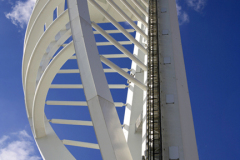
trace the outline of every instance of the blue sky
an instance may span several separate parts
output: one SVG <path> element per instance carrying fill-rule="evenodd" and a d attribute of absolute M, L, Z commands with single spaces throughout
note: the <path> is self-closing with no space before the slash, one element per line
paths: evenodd
<path fill-rule="evenodd" d="M 239 70 L 240 66 L 240 37 L 239 33 L 240 23 L 240 1 L 236 0 L 177 0 L 177 5 L 183 50 L 193 114 L 200 160 L 239 160 L 240 154 L 240 115 L 239 117 L 240 109 L 239 101 L 240 93 L 240 74 Z M 26 26 L 34 0 L 24 0 L 20 1 L 8 0 L 0 0 L 0 46 L 1 50 L 0 75 L 0 160 L 36 160 L 41 159 L 32 136 L 26 114 L 22 87 L 21 68 L 23 49 L 23 43 Z M 72 107 L 67 109 L 63 107 L 51 106 L 46 106 L 46 113 L 48 117 L 61 118 L 75 117 L 75 119 L 79 119 L 79 113 L 87 113 L 87 109 Z M 64 133 L 59 125 L 53 125 L 54 129 L 58 132 L 60 138 L 67 135 L 66 139 L 72 137 L 83 141 L 81 137 L 90 142 L 96 142 L 92 128 L 87 128 L 87 133 L 91 133 L 88 137 L 80 129 L 75 129 L 71 126 L 64 126 L 68 130 L 74 130 L 78 134 Z M 85 153 L 85 159 L 99 159 L 100 153 L 97 151 L 90 152 L 86 150 L 79 151 L 77 147 L 67 147 L 74 153 L 80 154 Z M 81 90 L 61 91 L 51 90 L 48 95 L 48 99 L 51 100 L 64 93 L 82 94 Z M 72 75 L 64 78 L 66 82 L 73 80 L 72 83 L 79 83 L 80 79 L 79 75 Z M 123 98 L 115 95 L 121 94 L 125 94 L 126 90 L 112 91 L 115 101 L 123 101 Z M 77 63 L 68 61 L 63 68 L 73 67 Z M 53 83 L 64 83 L 61 79 L 63 75 L 58 75 Z M 117 109 L 122 122 L 124 109 Z M 70 96 L 71 100 L 80 100 L 78 96 Z M 82 119 L 91 117 L 87 114 L 82 114 Z M 51 110 L 57 111 L 56 115 L 52 114 Z M 130 63 L 126 63 L 125 67 L 129 67 Z M 119 82 L 124 80 L 119 77 Z M 131 45 L 127 48 L 131 51 Z M 100 52 L 104 48 L 99 48 Z"/>

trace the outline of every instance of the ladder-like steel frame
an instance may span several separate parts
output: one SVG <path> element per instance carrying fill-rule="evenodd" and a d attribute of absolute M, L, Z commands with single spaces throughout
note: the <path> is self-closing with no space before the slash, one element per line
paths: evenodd
<path fill-rule="evenodd" d="M 160 97 L 160 87 L 159 58 L 159 54 L 158 31 L 158 19 L 157 0 L 149 0 L 149 27 L 148 33 L 149 37 L 148 38 L 148 77 L 147 81 L 148 81 L 147 87 L 148 85 L 147 96 L 147 142 L 146 159 L 151 160 L 156 160 L 154 159 L 162 160 L 162 147 L 161 124 L 161 120 Z"/>

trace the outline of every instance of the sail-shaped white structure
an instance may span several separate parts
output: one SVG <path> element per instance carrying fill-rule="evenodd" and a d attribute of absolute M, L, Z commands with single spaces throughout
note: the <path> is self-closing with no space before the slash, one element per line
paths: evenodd
<path fill-rule="evenodd" d="M 76 159 L 74 154 L 65 147 L 74 146 L 91 150 L 100 150 L 103 160 L 132 160 L 145 159 L 178 160 L 198 160 L 198 156 L 189 96 L 178 24 L 175 0 L 128 0 L 37 0 L 27 28 L 24 43 L 24 51 L 22 69 L 22 77 L 27 114 L 35 140 L 43 158 L 49 160 L 67 160 Z M 85 128 L 90 127 L 94 129 L 97 143 L 86 142 L 73 139 L 59 138 L 60 132 L 54 130 L 53 124 L 65 126 L 69 125 L 82 128 L 83 133 Z M 75 106 L 89 109 L 90 118 L 81 117 L 79 112 L 78 119 L 71 118 L 71 113 L 68 118 L 51 118 L 44 112 L 48 112 L 47 106 Z M 56 92 L 63 90 L 83 90 L 84 101 L 65 100 L 63 95 L 57 100 L 52 100 L 48 98 L 52 89 Z M 56 77 L 60 74 L 64 76 L 75 74 L 81 77 L 78 83 L 54 83 Z M 120 123 L 118 107 L 125 107 L 125 112 L 123 124 Z M 63 68 L 68 63 L 72 63 L 76 61 L 77 67 L 73 68 Z M 117 94 L 111 90 L 125 90 L 124 94 Z M 119 97 L 125 97 L 126 101 L 116 101 Z M 114 47 L 117 52 L 113 52 L 109 47 Z M 122 66 L 129 63 L 128 68 Z M 119 79 L 119 74 L 124 80 Z M 120 40 L 121 36 L 125 37 Z"/>

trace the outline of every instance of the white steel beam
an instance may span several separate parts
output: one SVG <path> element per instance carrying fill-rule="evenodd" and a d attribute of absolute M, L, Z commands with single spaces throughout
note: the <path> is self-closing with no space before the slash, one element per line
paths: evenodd
<path fill-rule="evenodd" d="M 62 140 L 62 141 L 64 145 L 68 145 L 80 147 L 87 148 L 96 149 L 100 149 L 98 144 L 90 143 L 82 142 L 78 141 L 66 140 Z"/>
<path fill-rule="evenodd" d="M 79 70 L 80 69 L 62 69 L 61 71 L 60 69 L 58 73 L 80 73 Z M 112 73 L 116 72 L 116 71 L 110 68 L 111 69 L 104 69 L 104 72 L 107 73 Z M 122 68 L 122 70 L 124 70 L 126 72 L 130 71 L 130 69 L 126 68 Z"/>
<path fill-rule="evenodd" d="M 117 72 L 117 71 L 110 68 L 111 69 L 104 69 L 104 72 L 107 73 L 112 73 Z M 122 68 L 122 70 L 124 70 L 126 72 L 130 71 L 130 69 L 126 68 Z"/>
<path fill-rule="evenodd" d="M 146 54 L 147 54 L 147 50 L 137 41 L 136 40 L 133 36 L 128 33 L 118 22 L 103 9 L 99 4 L 94 1 L 96 0 L 88 0 L 95 8 L 96 6 L 96 10 L 97 8 L 105 17 L 107 19 L 119 30 L 132 42 L 137 46 Z"/>
<path fill-rule="evenodd" d="M 62 69 L 61 71 L 60 69 L 58 73 L 80 73 L 79 70 L 80 69 Z M 104 72 L 107 73 L 111 73 L 118 72 L 114 70 L 110 68 L 111 69 L 104 69 Z M 126 68 L 122 68 L 122 70 L 124 70 L 126 72 L 130 71 L 130 69 Z"/>
<path fill-rule="evenodd" d="M 123 54 L 104 54 L 106 55 L 101 55 L 104 56 L 106 58 L 127 58 L 127 55 Z"/>
<path fill-rule="evenodd" d="M 138 20 L 142 22 L 145 27 L 148 28 L 148 24 L 135 10 L 126 0 L 120 0 L 129 10 Z"/>
<path fill-rule="evenodd" d="M 25 88 L 24 87 L 25 93 L 25 102 L 27 110 L 28 116 L 31 117 L 32 115 L 32 107 L 35 92 L 36 88 L 36 80 L 38 72 L 39 67 L 41 63 L 42 58 L 44 55 L 48 46 L 51 42 L 55 40 L 55 37 L 58 32 L 63 28 L 68 21 L 68 12 L 66 11 L 60 15 L 51 25 L 45 32 L 39 40 L 34 49 L 35 50 L 32 50 L 30 59 L 29 60 L 28 66 L 26 69 L 26 73 L 24 78 Z"/>
<path fill-rule="evenodd" d="M 101 46 L 114 45 L 110 42 L 96 42 L 96 43 L 97 46 Z M 117 41 L 122 45 L 130 45 L 133 43 L 130 41 Z"/>
<path fill-rule="evenodd" d="M 96 42 L 96 45 L 99 46 L 103 46 L 114 45 L 110 42 Z M 130 45 L 133 43 L 130 41 L 117 41 L 122 45 Z M 63 48 L 64 47 L 68 44 L 62 44 Z"/>
<path fill-rule="evenodd" d="M 121 8 L 116 5 L 116 3 L 112 0 L 107 0 L 108 3 L 122 16 L 131 26 L 145 38 L 145 40 L 148 40 L 148 36 L 143 32 L 144 31 L 140 29 L 129 17 L 125 14 Z"/>
<path fill-rule="evenodd" d="M 83 87 L 83 85 L 79 84 L 53 84 L 49 87 L 52 89 L 82 89 Z M 124 89 L 128 87 L 126 85 L 118 84 L 111 84 L 113 85 L 108 85 L 109 87 L 109 89 Z"/>
<path fill-rule="evenodd" d="M 113 33 L 123 33 L 121 31 L 117 30 L 105 30 L 106 32 L 110 34 Z M 135 30 L 133 29 L 126 29 L 127 32 L 135 32 Z M 93 31 L 94 34 L 101 34 L 97 31 Z"/>
<path fill-rule="evenodd" d="M 92 24 L 93 28 L 94 28 L 98 31 L 107 39 L 111 42 L 121 51 L 125 54 L 138 65 L 139 65 L 139 67 L 146 71 L 147 70 L 147 66 L 144 64 L 137 58 L 133 55 L 125 48 L 118 42 L 108 34 L 100 27 L 95 23 L 93 21 Z"/>
<path fill-rule="evenodd" d="M 48 1 L 49 0 L 42 0 L 40 1 L 38 0 L 35 5 L 34 7 L 30 18 L 28 24 L 25 35 L 24 43 L 24 47 L 29 33 L 30 29 L 32 29 L 32 26 L 36 19 L 39 14 L 39 13 Z"/>
<path fill-rule="evenodd" d="M 160 93 L 161 103 L 162 125 L 163 131 L 162 129 L 163 159 L 170 159 L 171 157 L 167 148 L 174 146 L 178 146 L 179 159 L 190 160 L 199 160 L 196 140 L 193 120 L 186 75 L 180 33 L 178 21 L 178 17 L 176 7 L 176 0 L 161 0 L 158 4 L 157 8 L 166 7 L 167 12 L 161 13 L 160 11 L 158 15 L 159 21 L 159 28 L 169 30 L 169 35 L 164 35 L 160 34 L 160 38 L 159 40 L 161 45 L 160 50 L 160 57 L 169 57 L 172 59 L 171 64 L 166 64 L 160 63 L 160 78 L 161 80 L 160 85 L 161 95 Z M 173 95 L 174 99 L 174 104 L 168 103 L 166 98 L 168 94 Z"/>
<path fill-rule="evenodd" d="M 143 94 L 147 92 L 142 90 L 133 83 L 130 83 L 128 88 L 126 104 L 124 118 L 123 129 L 127 143 L 132 154 L 133 159 L 142 159 L 142 155 L 140 151 L 145 152 L 145 149 L 142 150 L 142 145 L 145 146 L 147 145 L 143 143 L 147 140 L 143 137 L 146 136 L 146 132 L 136 132 L 136 121 L 139 116 L 143 113 L 143 108 L 145 108 L 144 104 L 146 104 L 146 95 Z M 146 71 L 141 71 L 139 67 L 133 62 L 132 63 L 131 68 L 133 73 L 135 74 L 135 78 L 144 84 L 148 83 L 147 82 L 145 78 L 144 80 L 144 75 L 148 72 Z M 134 49 L 133 54 L 146 64 L 147 55 L 145 55 L 137 48 L 139 47 L 134 46 Z M 142 37 L 137 31 L 135 38 L 139 41 L 141 41 Z M 140 27 L 145 28 L 139 20 L 138 25 Z M 146 117 L 142 117 L 143 123 L 146 119 Z M 141 126 L 144 127 L 144 125 Z"/>
<path fill-rule="evenodd" d="M 39 138 L 35 138 L 35 140 L 36 142 L 43 159 L 46 160 L 76 160 L 73 156 L 68 150 L 62 142 L 58 137 L 54 131 L 46 118 L 45 119 L 44 121 L 45 123 L 46 136 Z M 33 126 L 32 125 L 32 121 L 30 117 L 29 119 L 30 125 L 32 130 L 34 130 Z"/>
<path fill-rule="evenodd" d="M 124 54 L 107 54 L 103 55 L 105 58 L 128 58 L 128 56 Z M 69 59 L 76 59 L 76 56 L 73 56 Z"/>
<path fill-rule="evenodd" d="M 46 101 L 46 104 L 49 105 L 55 105 L 70 106 L 88 106 L 87 102 L 83 101 Z M 113 104 L 117 107 L 121 107 L 125 105 L 124 103 L 120 102 L 116 102 Z"/>
<path fill-rule="evenodd" d="M 47 50 L 41 61 L 40 66 L 38 70 L 37 78 L 36 81 L 38 82 L 44 71 L 48 65 L 53 56 L 59 48 L 59 46 L 65 42 L 71 35 L 71 31 L 70 29 L 68 30 L 62 30 L 59 32 L 60 38 L 56 40 L 56 37 L 55 39 L 56 41 L 55 42 L 51 42 L 50 45 L 49 45 Z"/>
<path fill-rule="evenodd" d="M 52 11 L 64 0 L 50 0 L 52 1 L 48 1 L 43 7 L 34 21 L 34 22 L 31 27 L 29 25 L 29 33 L 26 35 L 25 40 L 24 54 L 23 59 L 22 66 L 22 70 L 23 86 L 25 86 L 24 81 L 25 83 L 25 80 L 26 72 L 31 55 L 31 54 L 34 49 L 35 45 L 39 40 L 41 37 L 43 33 L 43 28 L 45 20 L 45 18 L 52 14 Z M 45 0 L 43 1 L 47 2 Z"/>
<path fill-rule="evenodd" d="M 46 104 L 49 105 L 58 105 L 67 106 L 65 105 L 70 106 L 87 106 L 87 102 L 85 101 L 48 101 L 50 100 L 46 101 Z"/>
<path fill-rule="evenodd" d="M 127 73 L 124 71 L 119 67 L 104 57 L 102 56 L 100 56 L 101 61 L 107 65 L 111 68 L 115 70 L 121 75 L 138 86 L 140 88 L 145 91 L 147 90 L 147 89 L 146 85 L 143 84 L 132 76 Z"/>
<path fill-rule="evenodd" d="M 144 1 L 146 0 L 141 0 L 144 5 L 148 8 L 149 6 L 148 2 Z"/>
<path fill-rule="evenodd" d="M 55 124 L 61 124 L 74 125 L 89 126 L 93 126 L 92 122 L 90 121 L 85 121 L 77 120 L 73 120 L 59 119 L 52 119 L 48 121 Z"/>
<path fill-rule="evenodd" d="M 148 13 L 147 12 L 137 0 L 132 0 L 132 1 L 138 8 L 146 17 L 148 17 Z"/>
<path fill-rule="evenodd" d="M 99 56 L 98 50 L 96 45 L 89 14 L 88 5 L 86 0 L 67 0 L 68 6 L 69 16 L 75 49 L 76 55 L 81 77 L 85 95 L 89 110 L 91 116 L 99 146 L 102 155 L 102 159 L 111 160 L 132 160 L 131 154 L 129 150 L 128 146 L 125 140 L 120 122 L 118 116 L 108 85 L 103 69 Z"/>
<path fill-rule="evenodd" d="M 33 109 L 32 107 L 33 127 L 34 137 L 37 138 L 41 138 L 45 136 L 46 136 L 46 132 L 45 127 L 46 125 L 44 121 L 45 114 L 44 111 L 46 98 L 49 88 L 51 85 L 51 83 L 55 76 L 58 71 L 61 67 L 68 59 L 74 52 L 74 50 L 73 43 L 71 43 L 62 50 L 56 55 L 47 68 L 41 78 L 36 89 L 35 93 L 33 97 Z"/>

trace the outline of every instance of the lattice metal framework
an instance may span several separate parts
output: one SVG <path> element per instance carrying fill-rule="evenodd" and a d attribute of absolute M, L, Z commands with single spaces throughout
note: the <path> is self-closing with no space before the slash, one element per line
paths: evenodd
<path fill-rule="evenodd" d="M 149 160 L 165 160 L 174 159 L 197 160 L 197 150 L 188 91 L 177 18 L 176 0 L 127 0 L 37 0 L 26 31 L 24 43 L 24 51 L 22 67 L 22 77 L 27 114 L 35 140 L 44 159 L 51 160 L 72 160 L 76 158 L 69 146 L 76 147 L 83 155 L 85 150 L 99 154 L 106 160 L 138 160 L 142 158 Z M 62 129 L 70 125 L 74 128 L 71 133 L 81 133 L 82 137 L 77 134 L 66 137 L 67 133 L 60 139 L 59 132 L 54 130 L 56 125 Z M 77 75 L 79 79 L 75 81 L 54 83 L 55 76 L 60 75 L 70 76 Z M 70 106 L 76 106 L 79 115 L 74 117 L 72 111 L 67 118 L 65 114 L 54 115 L 60 108 L 69 111 Z M 116 107 L 125 107 L 125 115 L 123 124 L 121 125 Z M 118 94 L 113 94 L 113 90 L 125 90 L 126 97 L 120 100 Z M 91 135 L 96 136 L 87 141 L 84 136 L 90 136 L 86 132 L 90 127 L 92 131 Z M 47 97 L 54 90 L 61 96 L 52 98 Z M 72 96 L 77 92 L 72 93 L 73 89 L 81 91 L 81 96 L 77 95 L 74 100 Z M 74 62 L 78 65 L 64 68 L 64 64 Z M 68 93 L 69 99 L 58 91 L 63 89 Z M 165 57 L 168 61 L 165 66 L 161 63 Z M 45 111 L 49 109 L 54 113 L 50 115 Z M 105 29 L 106 22 L 112 27 Z M 167 101 L 164 97 L 169 95 L 171 99 Z M 164 30 L 164 36 L 160 32 L 160 28 Z M 83 114 L 90 113 L 87 119 Z M 80 109 L 89 111 L 79 113 Z M 161 6 L 161 14 L 157 11 Z M 132 44 L 133 54 L 129 46 Z M 127 27 L 122 24 L 127 24 L 132 27 Z M 104 51 L 98 49 L 104 46 Z M 48 106 L 63 106 L 54 108 Z M 161 40 L 161 48 L 158 47 Z M 114 50 L 108 49 L 114 46 Z M 125 66 L 125 62 L 130 64 Z M 112 78 L 112 82 L 107 81 Z"/>
<path fill-rule="evenodd" d="M 149 29 L 148 33 L 149 37 L 148 44 L 148 80 L 147 103 L 147 150 L 146 159 L 151 160 L 162 160 L 162 147 L 161 126 L 161 120 L 160 97 L 160 85 L 159 80 L 160 82 L 159 63 L 159 54 L 158 31 L 158 19 L 157 4 L 157 0 L 149 0 Z"/>

